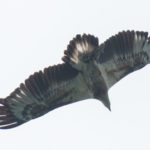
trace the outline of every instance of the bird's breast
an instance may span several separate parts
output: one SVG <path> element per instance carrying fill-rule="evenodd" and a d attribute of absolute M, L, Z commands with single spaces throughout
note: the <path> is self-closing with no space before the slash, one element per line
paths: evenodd
<path fill-rule="evenodd" d="M 89 63 L 85 69 L 84 67 L 83 75 L 84 81 L 86 84 L 89 90 L 93 93 L 93 97 L 95 97 L 95 94 L 98 95 L 96 94 L 101 95 L 103 93 L 107 91 L 107 86 L 105 82 L 104 78 L 101 71 L 95 63 Z"/>

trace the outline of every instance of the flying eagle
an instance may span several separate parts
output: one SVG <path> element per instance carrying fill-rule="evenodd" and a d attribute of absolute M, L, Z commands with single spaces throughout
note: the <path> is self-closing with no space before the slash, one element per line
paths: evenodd
<path fill-rule="evenodd" d="M 123 31 L 111 37 L 103 43 L 99 45 L 99 42 L 97 37 L 88 34 L 78 35 L 70 41 L 69 45 L 67 46 L 67 50 L 64 51 L 64 57 L 61 57 L 64 63 L 52 66 L 46 68 L 42 71 L 36 72 L 27 79 L 7 97 L 3 99 L 0 99 L 0 129 L 7 129 L 15 127 L 24 123 L 30 120 L 41 116 L 58 107 L 69 104 L 86 99 L 93 98 L 99 100 L 110 110 L 110 103 L 108 95 L 108 90 L 117 82 L 125 76 L 132 72 L 137 70 L 143 67 L 150 62 L 150 39 L 147 32 L 131 31 Z"/>

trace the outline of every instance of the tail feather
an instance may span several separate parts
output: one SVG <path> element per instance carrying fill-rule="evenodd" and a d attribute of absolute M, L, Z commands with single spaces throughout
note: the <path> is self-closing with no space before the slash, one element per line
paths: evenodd
<path fill-rule="evenodd" d="M 93 36 L 94 35 L 89 35 L 83 34 L 82 36 L 80 35 L 76 35 L 76 37 L 72 39 L 67 47 L 67 50 L 64 51 L 65 56 L 61 59 L 65 62 L 70 64 L 77 69 L 80 70 L 81 65 L 82 63 L 86 63 L 90 61 L 93 58 L 91 58 L 93 53 L 92 52 L 98 47 L 99 41 L 98 43 L 98 38 Z"/>

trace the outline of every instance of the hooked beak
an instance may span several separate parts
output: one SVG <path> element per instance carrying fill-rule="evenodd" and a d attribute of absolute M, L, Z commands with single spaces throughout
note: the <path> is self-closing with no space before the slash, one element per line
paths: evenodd
<path fill-rule="evenodd" d="M 102 102 L 106 108 L 110 111 L 111 111 L 111 106 L 108 95 L 107 94 L 105 95 L 101 98 Z"/>
<path fill-rule="evenodd" d="M 110 103 L 109 105 L 105 105 L 106 107 L 106 109 L 107 107 L 110 112 L 111 110 L 111 108 Z"/>

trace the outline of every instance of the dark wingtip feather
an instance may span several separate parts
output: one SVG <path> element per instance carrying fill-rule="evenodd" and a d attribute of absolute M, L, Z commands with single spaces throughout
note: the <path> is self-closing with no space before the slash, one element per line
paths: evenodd
<path fill-rule="evenodd" d="M 7 105 L 7 101 L 4 99 L 0 98 L 0 104 L 7 106 L 5 105 Z"/>
<path fill-rule="evenodd" d="M 0 107 L 0 129 L 9 129 L 17 126 L 21 124 L 21 121 L 16 118 L 10 110 L 7 102 L 6 99 L 0 99 L 0 104 L 2 104 Z"/>
<path fill-rule="evenodd" d="M 0 129 L 10 129 L 16 127 L 20 125 L 19 123 L 13 123 L 15 124 L 11 124 L 4 126 L 0 126 Z"/>

